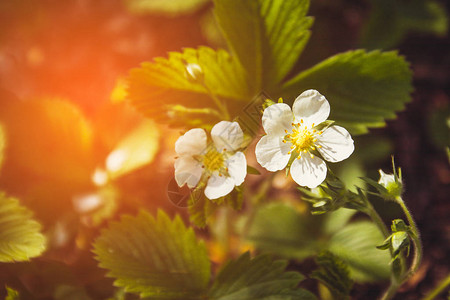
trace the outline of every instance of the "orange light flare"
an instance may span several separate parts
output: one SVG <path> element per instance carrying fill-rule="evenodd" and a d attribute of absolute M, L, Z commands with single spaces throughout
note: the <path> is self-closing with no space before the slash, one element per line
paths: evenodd
<path fill-rule="evenodd" d="M 166 51 L 204 44 L 194 15 L 177 19 L 152 16 L 135 16 L 126 11 L 122 1 L 44 1 L 24 0 L 5 3 L 0 11 L 0 108 L 0 122 L 4 123 L 8 141 L 4 165 L 0 174 L 0 188 L 22 197 L 40 217 L 50 223 L 61 213 L 74 209 L 71 202 L 74 195 L 88 193 L 107 183 L 111 174 L 103 174 L 95 170 L 107 171 L 107 157 L 116 150 L 119 143 L 142 122 L 142 117 L 124 104 L 110 104 L 110 96 L 118 78 L 126 77 L 129 70 L 136 67 L 143 61 L 150 61 L 156 56 L 166 56 Z M 141 167 L 136 163 L 130 172 L 112 180 L 128 193 L 131 189 L 134 199 L 141 199 L 137 204 L 156 206 L 167 202 L 167 184 L 173 174 L 173 144 L 169 144 L 170 135 L 166 134 L 164 127 L 157 127 L 158 132 L 163 131 L 156 140 L 158 150 Z"/>

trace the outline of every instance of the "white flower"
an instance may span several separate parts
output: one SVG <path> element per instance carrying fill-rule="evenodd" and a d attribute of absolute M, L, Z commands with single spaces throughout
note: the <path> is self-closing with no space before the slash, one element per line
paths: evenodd
<path fill-rule="evenodd" d="M 206 197 L 210 199 L 216 199 L 226 195 L 232 191 L 234 187 L 242 184 L 246 176 L 247 170 L 246 158 L 242 152 L 237 150 L 242 147 L 244 140 L 243 133 L 237 122 L 221 121 L 214 126 L 211 131 L 211 136 L 213 143 L 208 143 L 206 133 L 203 129 L 197 128 L 188 131 L 175 142 L 175 151 L 179 156 L 175 163 L 175 180 L 180 187 L 186 184 L 190 188 L 196 187 L 201 180 L 207 180 L 206 187 L 204 192 Z"/>
<path fill-rule="evenodd" d="M 262 118 L 262 124 L 267 135 L 263 136 L 256 146 L 255 152 L 257 160 L 263 167 L 272 172 L 284 169 L 291 160 L 290 173 L 294 181 L 300 185 L 315 188 L 325 180 L 327 171 L 326 163 L 320 158 L 313 154 L 316 150 L 326 160 L 330 162 L 339 162 L 349 157 L 354 150 L 354 143 L 348 131 L 342 127 L 333 125 L 322 130 L 317 129 L 322 127 L 318 126 L 328 118 L 330 111 L 330 106 L 325 97 L 315 90 L 307 90 L 297 97 L 291 109 L 286 103 L 273 104 L 265 109 Z"/>

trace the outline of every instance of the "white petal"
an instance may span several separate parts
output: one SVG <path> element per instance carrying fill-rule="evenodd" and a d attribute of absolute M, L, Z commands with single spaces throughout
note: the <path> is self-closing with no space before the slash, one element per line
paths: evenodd
<path fill-rule="evenodd" d="M 195 187 L 198 183 L 201 177 L 203 170 L 200 163 L 191 157 L 189 156 L 181 156 L 176 160 L 174 165 L 175 167 L 175 179 L 177 183 L 180 187 L 187 183 L 188 187 L 191 188 Z"/>
<path fill-rule="evenodd" d="M 349 133 L 345 128 L 338 126 L 331 126 L 324 131 L 323 134 L 317 137 L 317 145 L 321 145 L 323 147 L 318 149 L 318 150 L 325 160 L 332 162 L 338 162 L 343 160 L 347 158 L 351 155 L 354 150 L 354 143 Z"/>
<path fill-rule="evenodd" d="M 314 188 L 321 184 L 326 178 L 327 170 L 326 163 L 321 159 L 317 157 L 311 158 L 308 153 L 304 155 L 302 155 L 300 159 L 295 159 L 292 164 L 290 169 L 290 173 L 293 179 L 297 184 L 311 188 Z"/>
<path fill-rule="evenodd" d="M 267 136 L 263 136 L 257 144 L 255 150 L 256 158 L 258 162 L 261 166 L 265 168 L 269 171 L 273 172 L 284 169 L 289 161 L 290 156 L 291 155 L 287 153 L 291 150 L 290 147 L 291 143 L 282 143 L 283 137 L 279 136 L 265 135 Z"/>
<path fill-rule="evenodd" d="M 326 98 L 317 91 L 315 90 L 307 90 L 297 97 L 293 105 L 293 113 L 296 119 L 295 122 L 300 122 L 300 120 L 303 120 L 306 126 L 311 127 L 313 122 L 316 126 L 327 119 L 330 113 L 330 106 Z"/>
<path fill-rule="evenodd" d="M 385 187 L 386 187 L 390 184 L 395 183 L 395 176 L 392 174 L 387 174 L 385 173 L 380 169 L 379 168 L 380 178 L 378 182 L 378 183 Z"/>
<path fill-rule="evenodd" d="M 211 136 L 217 150 L 221 153 L 223 149 L 234 151 L 242 147 L 244 139 L 243 131 L 242 130 L 237 122 L 221 121 L 214 126 L 211 131 Z"/>
<path fill-rule="evenodd" d="M 263 113 L 262 120 L 262 125 L 266 133 L 272 135 L 286 135 L 285 130 L 292 129 L 293 115 L 292 111 L 288 104 L 282 103 L 276 103 L 266 108 Z"/>
<path fill-rule="evenodd" d="M 226 160 L 226 163 L 230 177 L 235 181 L 235 185 L 238 186 L 243 183 L 247 173 L 247 164 L 245 156 L 242 152 L 238 151 L 233 155 Z"/>
<path fill-rule="evenodd" d="M 183 136 L 179 137 L 175 144 L 175 150 L 177 154 L 182 155 L 197 155 L 202 153 L 206 148 L 207 139 L 206 132 L 202 129 L 197 128 L 189 130 Z"/>
<path fill-rule="evenodd" d="M 216 173 L 209 178 L 207 185 L 204 192 L 206 197 L 209 199 L 216 199 L 224 196 L 230 193 L 233 189 L 235 185 L 234 179 L 230 177 L 222 176 L 220 176 Z"/>

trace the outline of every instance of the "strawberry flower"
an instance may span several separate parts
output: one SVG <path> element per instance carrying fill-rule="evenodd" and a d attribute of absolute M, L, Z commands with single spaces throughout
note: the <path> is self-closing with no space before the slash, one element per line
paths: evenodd
<path fill-rule="evenodd" d="M 327 127 L 322 123 L 328 119 L 331 107 L 325 97 L 315 90 L 307 90 L 297 97 L 291 109 L 286 103 L 276 103 L 266 108 L 263 113 L 262 124 L 267 135 L 263 136 L 256 146 L 255 152 L 258 163 L 269 171 L 273 172 L 284 169 L 289 163 L 291 176 L 298 185 L 314 188 L 321 184 L 326 179 L 327 169 L 325 161 L 332 162 L 339 162 L 349 157 L 354 150 L 354 143 L 348 131 L 342 127 L 334 125 Z M 316 155 L 320 154 L 321 158 Z"/>
<path fill-rule="evenodd" d="M 175 142 L 175 151 L 179 156 L 175 162 L 175 179 L 180 188 L 186 184 L 190 189 L 198 186 L 200 182 L 206 182 L 204 193 L 208 199 L 216 199 L 224 196 L 230 193 L 235 187 L 243 183 L 247 172 L 247 165 L 245 155 L 240 150 L 244 141 L 244 136 L 242 130 L 237 122 L 221 121 L 214 126 L 211 131 L 211 135 L 212 143 L 208 143 L 205 130 L 198 128 L 192 129 L 188 131 Z"/>

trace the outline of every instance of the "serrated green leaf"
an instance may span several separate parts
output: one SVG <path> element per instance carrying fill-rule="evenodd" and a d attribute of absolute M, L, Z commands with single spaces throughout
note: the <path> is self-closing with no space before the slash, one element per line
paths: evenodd
<path fill-rule="evenodd" d="M 286 0 L 282 1 L 274 0 L 215 0 L 215 14 L 219 24 L 222 29 L 233 54 L 237 57 L 248 73 L 253 93 L 256 93 L 263 89 L 270 91 L 272 87 L 280 82 L 292 68 L 300 55 L 310 36 L 309 28 L 312 24 L 312 18 L 306 17 L 309 4 L 309 0 Z"/>
<path fill-rule="evenodd" d="M 381 127 L 385 125 L 385 120 L 395 118 L 395 112 L 402 110 L 406 102 L 410 101 L 410 93 L 412 89 L 412 74 L 405 60 L 395 52 L 385 52 L 373 51 L 368 53 L 363 50 L 357 50 L 335 55 L 307 70 L 303 71 L 285 84 L 281 92 L 286 102 L 292 101 L 303 91 L 309 89 L 315 89 L 325 96 L 330 103 L 331 107 L 330 119 L 334 120 L 351 131 L 352 134 L 360 134 L 368 132 L 368 128 Z"/>
<path fill-rule="evenodd" d="M 116 278 L 114 284 L 119 287 L 123 287 L 128 292 L 139 293 L 141 297 L 156 297 L 160 299 L 189 299 L 197 297 L 203 294 L 210 280 L 210 263 L 207 256 L 206 248 L 203 242 L 197 240 L 192 229 L 186 227 L 178 216 L 172 220 L 163 212 L 159 211 L 156 219 L 146 212 L 141 212 L 137 217 L 125 216 L 118 222 L 113 222 L 108 229 L 104 230 L 94 245 L 94 252 L 101 268 L 109 269 L 108 276 Z"/>
<path fill-rule="evenodd" d="M 312 277 L 317 279 L 324 283 L 329 289 L 333 295 L 333 299 L 339 300 L 342 299 L 348 299 L 351 290 L 354 282 L 350 278 L 350 274 L 349 269 L 345 261 L 329 252 L 325 251 L 318 255 L 316 259 L 317 264 L 319 265 L 319 269 L 313 272 L 311 276 Z"/>
<path fill-rule="evenodd" d="M 287 261 L 280 260 L 274 261 L 268 256 L 264 255 L 258 256 L 252 259 L 247 251 L 237 259 L 229 262 L 220 270 L 209 292 L 211 299 L 220 300 L 255 299 L 315 299 L 315 296 L 305 290 L 297 289 L 298 283 L 304 279 L 304 276 L 296 272 L 286 272 Z"/>
<path fill-rule="evenodd" d="M 363 48 L 370 49 L 387 49 L 396 45 L 411 31 L 430 33 L 442 36 L 448 31 L 448 18 L 444 9 L 440 4 L 435 1 L 425 0 L 417 0 L 407 1 L 397 0 L 393 1 L 389 0 L 376 0 L 372 1 L 372 11 L 369 21 L 363 29 L 361 44 Z"/>
<path fill-rule="evenodd" d="M 46 248 L 46 238 L 41 232 L 41 225 L 32 218 L 32 212 L 28 209 L 20 204 L 18 200 L 12 197 L 8 197 L 4 194 L 0 192 L 0 262 L 10 262 L 27 261 L 34 257 L 41 255 Z"/>
<path fill-rule="evenodd" d="M 176 123 L 177 120 L 169 119 L 172 117 L 169 112 L 172 105 L 181 105 L 188 108 L 217 108 L 207 90 L 214 92 L 215 96 L 240 101 L 249 101 L 251 97 L 248 90 L 244 73 L 238 62 L 234 59 L 224 50 L 216 50 L 206 47 L 199 47 L 198 49 L 186 48 L 182 53 L 176 52 L 170 52 L 168 58 L 155 58 L 153 62 L 143 63 L 140 68 L 132 69 L 128 78 L 128 95 L 134 105 L 142 112 L 151 117 L 162 121 Z M 204 74 L 204 83 L 190 81 L 186 75 L 186 63 L 199 65 Z"/>
<path fill-rule="evenodd" d="M 361 221 L 350 224 L 342 229 L 332 236 L 329 242 L 329 251 L 343 259 L 349 266 L 352 278 L 357 281 L 362 282 L 367 282 L 385 279 L 389 278 L 390 270 L 390 256 L 388 252 L 378 250 L 376 246 L 382 244 L 384 240 L 383 236 L 374 224 L 366 221 Z"/>
<path fill-rule="evenodd" d="M 178 16 L 179 15 L 192 13 L 208 2 L 210 0 L 169 0 L 171 1 L 163 0 L 124 0 L 126 8 L 132 13 L 139 14 L 147 14 L 151 13 L 156 14 L 163 14 L 172 17 Z"/>

